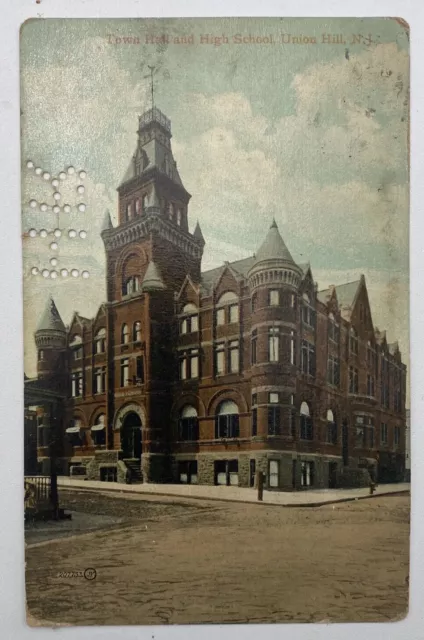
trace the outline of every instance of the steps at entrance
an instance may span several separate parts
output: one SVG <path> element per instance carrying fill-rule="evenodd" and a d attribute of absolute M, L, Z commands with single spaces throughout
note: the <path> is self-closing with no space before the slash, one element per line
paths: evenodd
<path fill-rule="evenodd" d="M 142 480 L 141 467 L 141 463 L 140 459 L 130 458 L 132 459 L 123 459 L 123 461 L 126 465 L 130 471 L 131 477 L 131 483 L 142 483 L 143 479 Z"/>

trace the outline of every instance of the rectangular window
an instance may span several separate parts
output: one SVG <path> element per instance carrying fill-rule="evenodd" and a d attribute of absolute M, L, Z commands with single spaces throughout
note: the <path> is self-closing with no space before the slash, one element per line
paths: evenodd
<path fill-rule="evenodd" d="M 270 392 L 269 395 L 269 400 L 268 398 L 269 403 L 279 403 L 279 393 L 277 392 Z"/>
<path fill-rule="evenodd" d="M 185 334 L 188 333 L 188 319 L 186 318 L 184 318 L 181 323 L 180 328 L 180 332 L 181 334 Z"/>
<path fill-rule="evenodd" d="M 301 368 L 302 372 L 311 376 L 315 376 L 315 346 L 304 339 L 302 342 L 301 357 Z"/>
<path fill-rule="evenodd" d="M 383 423 L 382 421 L 380 428 L 380 440 L 382 444 L 387 444 L 388 440 L 388 428 L 387 423 Z"/>
<path fill-rule="evenodd" d="M 100 394 L 105 392 L 106 373 L 105 369 L 97 369 L 96 371 L 95 369 L 94 384 L 94 393 L 96 394 Z"/>
<path fill-rule="evenodd" d="M 295 351 L 295 336 L 293 331 L 291 331 L 290 338 L 290 364 L 292 364 L 292 365 L 296 364 Z"/>
<path fill-rule="evenodd" d="M 199 359 L 198 350 L 192 350 L 190 353 L 190 378 L 194 379 L 199 377 Z"/>
<path fill-rule="evenodd" d="M 313 486 L 314 481 L 314 463 L 307 461 L 301 461 L 301 486 L 308 487 Z"/>
<path fill-rule="evenodd" d="M 225 309 L 218 309 L 216 312 L 216 324 L 219 325 L 224 325 L 225 323 Z"/>
<path fill-rule="evenodd" d="M 374 446 L 374 439 L 375 441 L 374 434 L 374 426 L 370 426 L 369 429 L 369 444 L 370 448 L 373 448 Z"/>
<path fill-rule="evenodd" d="M 302 320 L 303 324 L 307 325 L 313 328 L 315 328 L 316 322 L 316 313 L 314 309 L 313 309 L 309 306 L 305 304 L 304 304 L 302 308 Z"/>
<path fill-rule="evenodd" d="M 83 395 L 83 376 L 82 372 L 76 372 L 71 374 L 71 393 L 72 397 L 79 397 Z"/>
<path fill-rule="evenodd" d="M 399 446 L 400 442 L 400 428 L 399 426 L 395 426 L 394 431 L 394 444 L 397 448 Z"/>
<path fill-rule="evenodd" d="M 129 386 L 130 382 L 129 371 L 129 359 L 122 359 L 121 362 L 120 377 L 120 381 L 121 387 L 124 387 Z"/>
<path fill-rule="evenodd" d="M 192 416 L 194 417 L 181 418 L 179 422 L 179 439 L 182 441 L 194 441 L 199 439 L 199 425 L 197 416 Z"/>
<path fill-rule="evenodd" d="M 349 367 L 349 393 L 357 394 L 358 392 L 358 371 L 357 369 L 353 367 Z"/>
<path fill-rule="evenodd" d="M 251 365 L 256 364 L 257 360 L 257 330 L 253 330 L 252 332 L 251 339 Z"/>
<path fill-rule="evenodd" d="M 190 328 L 192 333 L 197 332 L 198 332 L 199 328 L 198 314 L 190 317 L 191 326 Z"/>
<path fill-rule="evenodd" d="M 229 308 L 229 322 L 230 324 L 239 322 L 239 306 L 237 305 L 231 305 Z"/>
<path fill-rule="evenodd" d="M 278 406 L 268 406 L 268 435 L 280 435 L 281 415 L 281 408 Z"/>
<path fill-rule="evenodd" d="M 251 304 L 251 310 L 252 312 L 256 311 L 257 307 L 257 293 L 255 293 L 252 295 Z"/>
<path fill-rule="evenodd" d="M 269 463 L 269 486 L 273 488 L 277 488 L 279 485 L 279 461 L 277 460 L 270 460 Z"/>
<path fill-rule="evenodd" d="M 221 375 L 225 373 L 225 348 L 224 344 L 221 344 L 216 346 L 215 357 L 215 367 L 216 373 L 217 375 Z"/>
<path fill-rule="evenodd" d="M 340 363 L 339 359 L 333 356 L 329 356 L 328 360 L 327 369 L 327 382 L 334 386 L 339 386 L 340 380 Z"/>
<path fill-rule="evenodd" d="M 239 345 L 238 341 L 231 341 L 229 344 L 229 372 L 234 373 L 239 373 Z"/>
<path fill-rule="evenodd" d="M 269 329 L 268 336 L 268 358 L 269 362 L 279 362 L 279 328 L 273 328 L 275 327 Z"/>
<path fill-rule="evenodd" d="M 222 415 L 216 416 L 215 423 L 215 436 L 217 439 L 228 438 L 239 438 L 239 414 L 228 414 L 226 415 Z"/>
<path fill-rule="evenodd" d="M 375 381 L 374 377 L 368 374 L 367 377 L 367 395 L 373 397 L 374 397 L 375 393 Z"/>
<path fill-rule="evenodd" d="M 328 329 L 329 335 L 329 340 L 337 344 L 339 343 L 340 335 L 340 329 L 339 327 L 334 321 L 330 320 Z"/>
<path fill-rule="evenodd" d="M 144 384 L 145 381 L 144 376 L 144 357 L 142 356 L 137 356 L 136 361 L 136 382 L 140 384 Z"/>
<path fill-rule="evenodd" d="M 73 358 L 74 360 L 78 360 L 82 358 L 83 356 L 83 347 L 81 346 L 78 347 L 73 349 Z"/>
<path fill-rule="evenodd" d="M 251 422 L 252 436 L 256 436 L 257 434 L 257 409 L 255 406 L 253 409 L 252 407 L 251 418 Z"/>
<path fill-rule="evenodd" d="M 187 357 L 184 355 L 180 360 L 180 380 L 186 380 L 187 378 Z"/>
<path fill-rule="evenodd" d="M 312 420 L 310 416 L 302 415 L 300 417 L 300 438 L 304 440 L 313 440 L 313 429 Z"/>
<path fill-rule="evenodd" d="M 269 296 L 268 303 L 269 301 L 269 306 L 279 306 L 280 302 L 279 290 L 270 290 L 269 292 Z"/>

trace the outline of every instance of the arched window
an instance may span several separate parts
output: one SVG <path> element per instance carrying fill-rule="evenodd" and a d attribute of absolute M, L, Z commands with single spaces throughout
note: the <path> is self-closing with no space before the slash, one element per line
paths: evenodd
<path fill-rule="evenodd" d="M 174 215 L 174 206 L 172 202 L 168 202 L 167 205 L 167 210 L 168 216 L 171 221 L 173 221 Z"/>
<path fill-rule="evenodd" d="M 218 407 L 215 419 L 215 438 L 235 438 L 239 437 L 239 410 L 237 404 L 231 400 L 223 400 Z"/>
<path fill-rule="evenodd" d="M 74 360 L 78 360 L 82 358 L 83 356 L 83 350 L 82 337 L 79 335 L 74 335 L 71 339 L 69 345 L 72 351 L 73 358 Z"/>
<path fill-rule="evenodd" d="M 121 333 L 121 344 L 128 344 L 129 342 L 129 329 L 127 324 L 123 324 L 122 326 Z"/>
<path fill-rule="evenodd" d="M 66 428 L 66 434 L 68 435 L 70 442 L 72 446 L 80 446 L 84 440 L 84 436 L 82 420 L 80 418 L 74 417 L 70 422 L 68 428 Z"/>
<path fill-rule="evenodd" d="M 141 323 L 140 321 L 136 321 L 133 326 L 133 341 L 136 342 L 141 342 L 142 338 L 142 332 Z"/>
<path fill-rule="evenodd" d="M 198 416 L 196 408 L 191 405 L 185 405 L 182 409 L 180 413 L 179 426 L 179 440 L 186 441 L 194 441 L 199 439 L 199 433 Z"/>
<path fill-rule="evenodd" d="M 239 319 L 239 300 L 237 294 L 231 291 L 228 291 L 221 295 L 216 304 L 217 308 L 216 315 L 216 324 L 221 325 L 234 323 L 238 323 Z"/>
<path fill-rule="evenodd" d="M 302 402 L 300 409 L 300 438 L 306 440 L 313 440 L 313 433 L 312 420 L 310 414 L 310 410 L 308 405 L 306 402 Z"/>
<path fill-rule="evenodd" d="M 135 215 L 140 215 L 142 212 L 142 207 L 140 198 L 136 198 L 135 203 Z"/>
<path fill-rule="evenodd" d="M 337 426 L 333 411 L 329 409 L 326 416 L 327 424 L 327 442 L 333 444 L 337 444 Z"/>
<path fill-rule="evenodd" d="M 358 354 L 358 336 L 356 331 L 353 325 L 350 329 L 349 340 L 349 345 L 350 353 L 356 355 Z"/>
<path fill-rule="evenodd" d="M 183 308 L 183 312 L 184 316 L 181 321 L 180 326 L 180 333 L 183 334 L 190 333 L 194 333 L 199 330 L 198 313 L 197 307 L 191 303 L 187 303 Z"/>
<path fill-rule="evenodd" d="M 176 221 L 178 226 L 181 226 L 182 218 L 182 213 L 181 209 L 178 209 L 177 212 Z"/>
<path fill-rule="evenodd" d="M 104 353 L 106 349 L 106 330 L 104 327 L 99 329 L 95 335 L 95 353 L 100 354 L 100 353 Z"/>
<path fill-rule="evenodd" d="M 105 430 L 106 422 L 105 424 L 106 419 L 106 415 L 103 413 L 96 418 L 95 422 L 91 428 L 91 434 L 93 441 L 96 446 L 101 446 L 105 445 L 106 433 L 105 434 L 106 428 Z"/>
<path fill-rule="evenodd" d="M 126 279 L 124 283 L 123 291 L 123 295 L 130 295 L 139 291 L 140 289 L 140 280 L 139 276 L 135 275 Z"/>
<path fill-rule="evenodd" d="M 143 194 L 142 197 L 142 211 L 144 214 L 148 206 L 148 198 L 147 194 Z"/>

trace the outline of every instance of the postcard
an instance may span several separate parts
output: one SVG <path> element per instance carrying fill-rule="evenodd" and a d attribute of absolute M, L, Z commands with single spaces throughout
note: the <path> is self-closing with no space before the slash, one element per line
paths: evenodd
<path fill-rule="evenodd" d="M 158 19 L 33 19 L 21 27 L 22 220 L 25 354 L 24 487 L 27 622 L 33 626 L 395 621 L 408 612 L 410 473 L 409 308 L 409 26 L 401 18 L 162 18 Z"/>

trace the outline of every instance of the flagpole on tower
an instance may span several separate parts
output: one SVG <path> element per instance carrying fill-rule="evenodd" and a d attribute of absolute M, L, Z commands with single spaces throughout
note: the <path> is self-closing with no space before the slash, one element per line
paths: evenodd
<path fill-rule="evenodd" d="M 150 69 L 151 88 L 151 94 L 152 112 L 154 108 L 154 86 L 153 75 L 155 67 L 153 66 L 148 65 L 149 71 Z"/>

